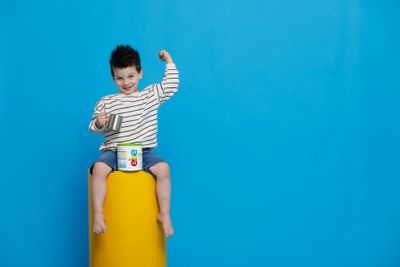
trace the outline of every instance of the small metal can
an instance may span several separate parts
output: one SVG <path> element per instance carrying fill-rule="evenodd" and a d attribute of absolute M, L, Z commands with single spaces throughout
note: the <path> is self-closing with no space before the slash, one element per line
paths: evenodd
<path fill-rule="evenodd" d="M 123 117 L 121 115 L 111 114 L 110 115 L 107 121 L 107 128 L 108 130 L 118 132 L 120 130 L 122 122 Z"/>

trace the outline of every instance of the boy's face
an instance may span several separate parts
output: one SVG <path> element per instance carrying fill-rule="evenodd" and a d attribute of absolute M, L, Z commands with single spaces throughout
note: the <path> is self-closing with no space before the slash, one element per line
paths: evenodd
<path fill-rule="evenodd" d="M 122 68 L 113 68 L 114 75 L 113 78 L 114 81 L 121 92 L 122 93 L 127 95 L 138 91 L 138 87 L 139 81 L 142 77 L 142 70 L 138 73 L 135 66 L 128 66 L 130 67 Z"/>

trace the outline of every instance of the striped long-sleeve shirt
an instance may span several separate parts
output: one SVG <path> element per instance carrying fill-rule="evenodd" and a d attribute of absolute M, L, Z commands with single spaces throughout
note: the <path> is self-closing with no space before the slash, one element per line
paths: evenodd
<path fill-rule="evenodd" d="M 140 143 L 144 147 L 157 147 L 158 117 L 158 110 L 161 105 L 174 95 L 178 88 L 179 82 L 178 71 L 173 63 L 167 63 L 164 78 L 161 83 L 153 84 L 138 92 L 128 95 L 120 93 L 116 94 L 108 95 L 102 98 L 96 103 L 93 116 L 89 125 L 89 130 L 96 133 L 105 134 L 105 142 L 101 144 L 99 150 L 102 151 L 109 149 L 116 150 L 117 144 L 128 143 Z M 108 115 L 112 114 L 121 115 L 123 118 L 120 130 L 118 132 L 114 132 L 107 130 L 105 125 L 102 129 L 97 128 L 95 123 L 96 117 L 100 112 L 104 112 Z"/>

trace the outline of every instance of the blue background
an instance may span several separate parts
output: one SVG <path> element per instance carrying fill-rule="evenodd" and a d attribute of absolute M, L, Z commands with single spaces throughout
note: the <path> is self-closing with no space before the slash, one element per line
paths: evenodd
<path fill-rule="evenodd" d="M 400 4 L 396 1 L 315 0 L 299 1 L 181 1 L 28 1 L 20 0 L 1 2 L 0 91 L 2 172 L 0 191 L 0 266 L 88 266 L 87 168 L 98 152 L 102 137 L 88 133 L 87 128 L 95 103 L 102 95 L 118 92 L 110 77 L 108 58 L 116 44 L 129 43 L 141 52 L 144 72 L 140 87 L 162 80 L 164 64 L 157 59 L 158 50 L 166 49 L 170 52 L 180 71 L 180 92 L 159 110 L 159 152 L 171 164 L 173 188 L 172 213 L 176 235 L 168 241 L 168 263 L 172 267 L 222 266 L 400 266 L 400 182 L 399 159 L 400 19 L 398 15 Z"/>

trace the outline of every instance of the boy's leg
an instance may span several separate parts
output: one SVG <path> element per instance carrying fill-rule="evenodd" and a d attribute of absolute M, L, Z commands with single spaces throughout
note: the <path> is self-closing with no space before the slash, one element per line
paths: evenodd
<path fill-rule="evenodd" d="M 112 168 L 106 164 L 102 162 L 96 162 L 93 168 L 92 183 L 92 201 L 94 213 L 93 228 L 93 232 L 97 234 L 106 232 L 106 228 L 104 220 L 103 207 L 106 191 L 106 180 L 107 176 L 112 170 Z"/>
<path fill-rule="evenodd" d="M 171 221 L 170 216 L 170 198 L 171 190 L 170 173 L 168 164 L 164 162 L 159 162 L 148 169 L 155 175 L 157 180 L 156 183 L 156 190 L 159 204 L 160 208 L 160 214 L 158 215 L 158 219 L 162 224 L 164 231 L 165 236 L 168 237 L 172 236 L 174 232 Z"/>

